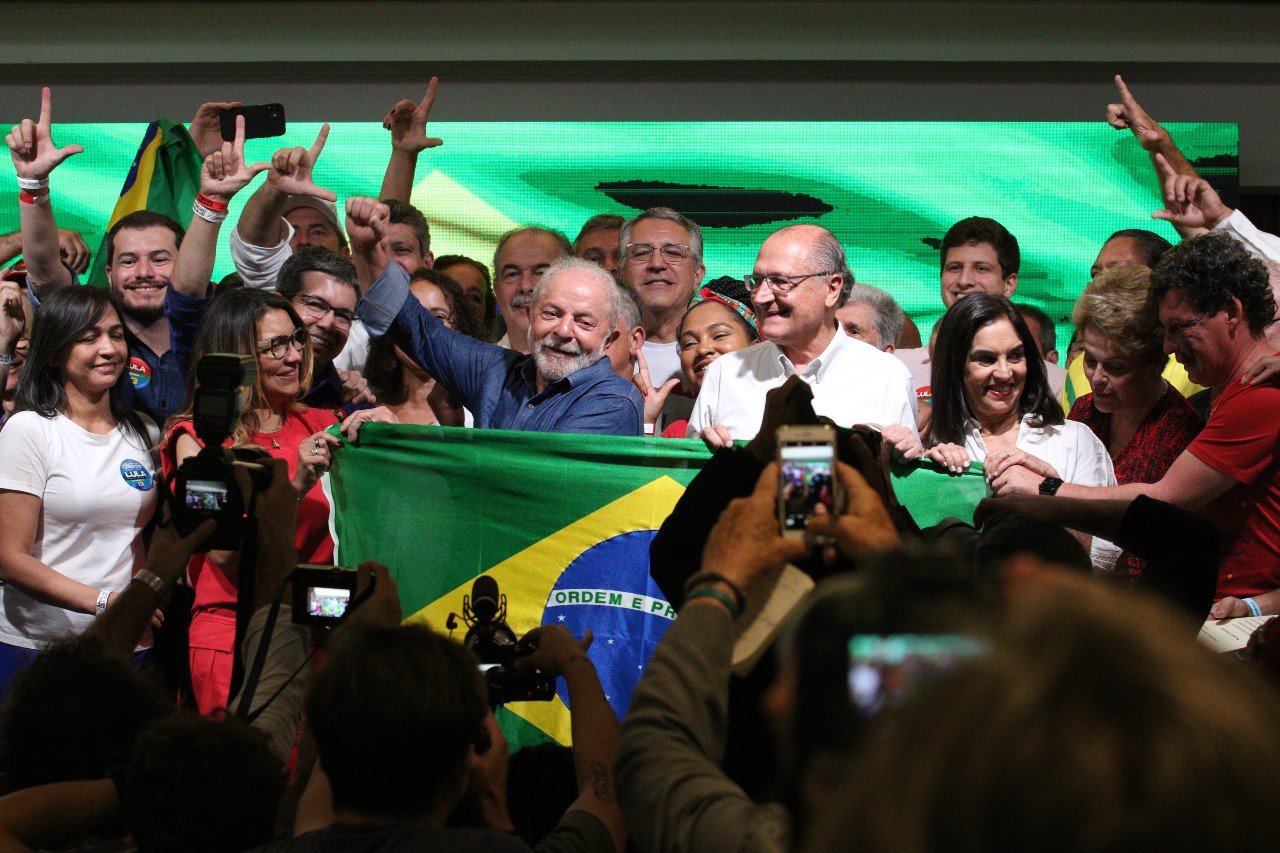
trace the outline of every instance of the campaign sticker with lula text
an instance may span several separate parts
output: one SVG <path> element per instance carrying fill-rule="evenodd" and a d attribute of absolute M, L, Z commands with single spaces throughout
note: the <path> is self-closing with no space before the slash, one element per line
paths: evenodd
<path fill-rule="evenodd" d="M 130 381 L 133 387 L 141 389 L 147 387 L 151 380 L 151 370 L 144 360 L 135 356 L 129 359 L 128 366 L 128 370 Z"/>
<path fill-rule="evenodd" d="M 133 459 L 126 459 L 121 462 L 120 467 L 121 476 L 130 486 L 140 491 L 147 491 L 153 488 L 154 483 L 152 475 L 146 466 Z"/>

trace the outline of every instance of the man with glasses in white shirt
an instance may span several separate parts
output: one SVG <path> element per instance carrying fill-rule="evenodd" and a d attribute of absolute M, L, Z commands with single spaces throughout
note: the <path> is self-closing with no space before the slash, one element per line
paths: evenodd
<path fill-rule="evenodd" d="M 797 373 L 812 387 L 814 411 L 845 427 L 863 423 L 880 429 L 897 424 L 916 434 L 916 413 L 909 371 L 894 357 L 841 332 L 835 313 L 844 302 L 853 283 L 842 245 L 828 230 L 814 225 L 791 225 L 774 233 L 761 245 L 752 275 L 745 276 L 764 342 L 720 357 L 707 370 L 689 424 L 688 437 L 701 437 L 713 448 L 752 438 L 760 428 L 767 391 L 784 383 L 789 376 Z"/>

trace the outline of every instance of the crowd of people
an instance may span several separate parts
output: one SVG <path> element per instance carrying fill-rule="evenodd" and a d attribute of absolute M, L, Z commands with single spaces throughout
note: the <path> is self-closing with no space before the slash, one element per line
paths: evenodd
<path fill-rule="evenodd" d="M 1119 80 L 1107 120 L 1147 150 L 1178 245 L 1125 221 L 1100 248 L 1071 319 L 1077 334 L 1060 355 L 1052 318 L 1016 297 L 1019 241 L 996 218 L 967 216 L 940 237 L 940 319 L 927 342 L 889 292 L 855 280 L 839 237 L 816 223 L 787 224 L 764 239 L 752 269 L 708 279 L 699 224 L 670 207 L 589 217 L 576 238 L 532 223 L 502 234 L 489 260 L 432 253 L 428 212 L 410 203 L 418 158 L 442 141 L 426 135 L 438 84 L 386 114 L 392 149 L 379 195 L 339 199 L 312 179 L 329 131 L 260 163 L 245 162 L 243 117 L 224 140 L 218 102 L 201 106 L 189 132 L 204 161 L 189 222 L 142 210 L 114 221 L 103 244 L 108 288 L 80 286 L 90 255 L 78 234 L 58 228 L 49 186 L 80 147 L 54 143 L 51 94 L 5 137 L 17 176 L 20 232 L 0 241 L 20 262 L 0 273 L 0 792 L 0 847 L 28 850 L 81 841 L 151 850 L 839 850 L 1211 848 L 1269 842 L 1263 807 L 1277 777 L 1276 631 L 1264 624 L 1236 668 L 1194 643 L 1202 620 L 1280 614 L 1280 241 L 1229 208 Z M 508 751 L 472 652 L 421 625 L 403 625 L 394 582 L 382 564 L 361 565 L 349 615 L 332 633 L 294 625 L 287 589 L 296 563 L 333 563 L 325 473 L 367 422 L 703 440 L 713 454 L 652 542 L 651 575 L 679 614 L 650 659 L 623 721 L 612 711 L 583 638 L 550 624 L 525 635 L 520 666 L 566 682 L 572 712 L 572 758 L 508 783 Z M 185 465 L 216 456 L 202 366 L 214 354 L 237 356 L 248 378 L 232 412 L 235 484 L 253 517 L 237 547 L 202 548 L 225 521 L 180 531 L 168 496 Z M 803 539 L 780 535 L 776 429 L 786 424 L 835 426 L 839 504 L 824 501 Z M 981 471 L 990 492 L 974 516 L 921 529 L 894 498 L 893 478 L 918 465 L 956 476 Z M 770 619 L 772 652 L 743 665 L 740 645 Z M 224 236 L 229 201 L 265 174 Z M 228 251 L 237 272 L 211 282 L 218 251 Z"/>

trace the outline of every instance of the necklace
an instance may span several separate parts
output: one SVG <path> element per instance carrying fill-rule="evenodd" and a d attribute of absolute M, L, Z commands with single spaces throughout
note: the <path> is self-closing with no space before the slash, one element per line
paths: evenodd
<path fill-rule="evenodd" d="M 257 432 L 261 435 L 268 435 L 273 449 L 281 449 L 281 446 L 276 438 L 270 434 L 277 433 L 283 428 L 285 418 L 280 415 L 280 423 L 274 427 L 270 429 L 264 427 L 260 427 Z"/>

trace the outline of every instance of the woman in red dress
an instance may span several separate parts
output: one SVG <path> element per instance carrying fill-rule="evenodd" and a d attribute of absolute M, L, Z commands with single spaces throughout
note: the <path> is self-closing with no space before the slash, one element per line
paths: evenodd
<path fill-rule="evenodd" d="M 1084 369 L 1093 391 L 1077 399 L 1068 417 L 1089 427 L 1108 448 L 1118 484 L 1158 482 L 1199 431 L 1204 422 L 1182 395 L 1161 376 L 1167 360 L 1163 347 L 1164 332 L 1155 307 L 1148 299 L 1150 269 L 1139 266 L 1121 266 L 1104 271 L 1088 285 L 1075 306 L 1073 318 L 1084 346 Z M 1129 581 L 1141 574 L 1142 561 L 1126 553 L 1117 563 L 1116 572 Z"/>
<path fill-rule="evenodd" d="M 228 444 L 257 445 L 273 457 L 287 460 L 291 480 L 299 496 L 295 544 L 300 562 L 331 563 L 335 547 L 328 528 L 329 504 L 317 482 L 328 467 L 338 439 L 325 431 L 339 420 L 339 412 L 303 406 L 299 401 L 311 378 L 311 350 L 306 328 L 288 301 L 276 294 L 242 288 L 219 295 L 210 306 L 195 345 L 195 364 L 205 354 L 219 352 L 255 355 L 258 375 L 254 387 L 244 390 L 241 418 Z M 194 696 L 201 714 L 228 704 L 233 670 L 239 551 L 214 551 L 194 557 L 189 572 L 195 595 L 189 637 L 189 655 Z M 186 459 L 198 453 L 202 447 L 190 420 L 195 384 L 194 373 L 183 412 L 171 419 L 161 455 L 166 478 Z"/>

